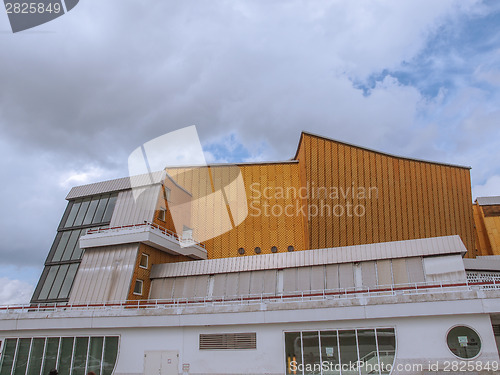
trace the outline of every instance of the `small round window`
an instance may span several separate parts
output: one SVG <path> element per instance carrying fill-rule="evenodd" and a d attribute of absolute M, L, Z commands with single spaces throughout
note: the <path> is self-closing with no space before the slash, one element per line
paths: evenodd
<path fill-rule="evenodd" d="M 447 337 L 447 344 L 452 353 L 458 357 L 464 359 L 468 359 L 475 358 L 479 354 L 481 347 L 481 341 L 479 336 L 477 332 L 470 328 L 465 326 L 456 326 L 449 331 Z"/>

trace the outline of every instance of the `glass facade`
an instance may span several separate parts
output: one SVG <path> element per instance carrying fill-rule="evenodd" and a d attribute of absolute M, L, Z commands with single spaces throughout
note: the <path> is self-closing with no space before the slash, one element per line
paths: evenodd
<path fill-rule="evenodd" d="M 118 352 L 119 342 L 119 336 L 109 336 L 105 337 L 101 337 L 21 338 L 14 338 L 6 339 L 3 353 L 0 359 L 0 375 L 44 375 L 49 373 L 51 369 L 57 368 L 60 375 L 71 375 L 86 374 L 91 371 L 99 375 L 111 375 L 115 366 Z"/>
<path fill-rule="evenodd" d="M 84 251 L 79 247 L 79 239 L 90 228 L 100 227 L 109 225 L 115 206 L 118 194 L 114 194 L 103 194 L 75 200 L 69 202 L 58 229 L 57 235 L 47 258 L 43 272 L 32 299 L 32 303 L 68 302 L 70 292 Z"/>
<path fill-rule="evenodd" d="M 390 374 L 394 362 L 396 350 L 396 338 L 394 328 L 373 328 L 369 329 L 331 330 L 290 332 L 285 332 L 286 374 L 305 375 L 319 374 L 324 375 L 340 375 Z"/>

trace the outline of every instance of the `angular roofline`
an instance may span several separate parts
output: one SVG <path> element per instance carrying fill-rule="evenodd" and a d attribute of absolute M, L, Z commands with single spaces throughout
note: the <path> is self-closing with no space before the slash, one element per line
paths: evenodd
<path fill-rule="evenodd" d="M 66 200 L 70 200 L 99 194 L 111 193 L 128 190 L 132 188 L 130 181 L 130 177 L 123 177 L 115 179 L 101 181 L 93 183 L 75 186 L 71 188 L 70 192 L 66 195 Z M 204 165 L 176 166 L 170 166 L 165 168 L 166 176 L 170 180 L 178 187 L 190 195 L 193 195 L 177 183 L 166 171 L 167 169 L 186 168 L 213 167 L 243 166 L 258 165 L 287 164 L 297 164 L 299 160 L 290 160 L 286 161 L 257 162 L 233 163 L 219 163 Z M 150 176 L 149 174 L 134 176 L 131 177 L 138 177 L 145 180 L 136 185 L 136 187 L 158 184 L 163 184 L 163 180 L 157 178 L 164 172 L 162 171 L 157 171 L 153 173 L 153 181 L 146 178 Z"/>
<path fill-rule="evenodd" d="M 402 156 L 397 155 L 384 152 L 342 141 L 305 131 L 302 131 L 301 134 L 295 155 L 292 160 L 297 160 L 298 153 L 303 139 L 304 135 L 308 135 L 314 137 L 338 143 L 344 145 L 356 148 L 386 156 L 394 158 L 407 160 L 412 161 L 445 166 L 466 169 L 470 170 L 471 166 L 456 165 L 454 164 L 439 162 Z"/>

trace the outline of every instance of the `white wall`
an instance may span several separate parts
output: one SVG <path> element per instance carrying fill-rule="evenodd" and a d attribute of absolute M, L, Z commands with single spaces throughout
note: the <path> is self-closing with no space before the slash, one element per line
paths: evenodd
<path fill-rule="evenodd" d="M 396 327 L 397 348 L 396 359 L 397 363 L 420 363 L 424 364 L 457 360 L 447 348 L 446 339 L 447 330 L 456 325 L 467 325 L 479 332 L 482 342 L 481 354 L 473 361 L 499 361 L 498 354 L 488 313 L 466 315 L 433 316 L 409 318 L 371 319 L 297 323 L 229 325 L 190 327 L 145 327 L 113 329 L 69 329 L 47 330 L 26 331 L 21 334 L 17 331 L 0 333 L 0 341 L 5 337 L 32 337 L 36 336 L 121 335 L 120 348 L 115 375 L 142 375 L 144 363 L 144 351 L 175 350 L 179 352 L 179 372 L 184 362 L 190 364 L 190 374 L 285 374 L 284 331 L 341 329 L 387 327 Z M 257 332 L 257 350 L 198 350 L 199 333 L 235 333 Z"/>

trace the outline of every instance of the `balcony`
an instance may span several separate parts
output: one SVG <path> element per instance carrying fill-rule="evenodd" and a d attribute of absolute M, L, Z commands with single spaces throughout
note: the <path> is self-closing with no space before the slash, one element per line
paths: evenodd
<path fill-rule="evenodd" d="M 92 229 L 88 230 L 87 233 L 80 238 L 80 248 L 84 249 L 125 244 L 130 243 L 142 243 L 157 249 L 173 255 L 184 255 L 193 259 L 207 259 L 207 252 L 204 245 L 191 239 L 182 239 L 175 233 L 148 221 L 141 224 L 128 225 L 116 227 Z"/>

